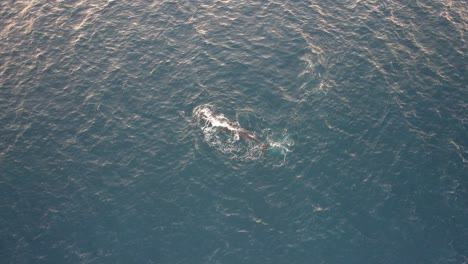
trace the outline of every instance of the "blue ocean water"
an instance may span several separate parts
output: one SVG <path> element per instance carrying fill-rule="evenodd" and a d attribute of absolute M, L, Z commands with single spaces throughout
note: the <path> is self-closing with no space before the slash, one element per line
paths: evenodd
<path fill-rule="evenodd" d="M 466 65 L 468 9 L 465 0 L 398 1 L 394 0 L 248 1 L 212 0 L 190 1 L 92 1 L 8 0 L 0 3 L 0 255 L 1 263 L 391 263 L 466 263 L 468 259 L 468 138 L 467 134 L 468 98 Z M 202 116 L 197 109 L 209 109 L 211 117 Z"/>

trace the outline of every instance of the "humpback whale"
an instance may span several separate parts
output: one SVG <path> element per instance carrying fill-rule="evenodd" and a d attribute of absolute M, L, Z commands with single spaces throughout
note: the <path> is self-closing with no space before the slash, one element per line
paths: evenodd
<path fill-rule="evenodd" d="M 263 154 L 267 151 L 270 146 L 269 142 L 263 142 L 256 138 L 253 133 L 241 127 L 238 122 L 233 122 L 228 119 L 221 114 L 217 115 L 208 107 L 201 107 L 201 106 L 194 109 L 194 114 L 198 117 L 205 122 L 205 126 L 210 126 L 216 128 L 233 137 L 237 140 L 241 138 L 246 141 L 250 141 L 258 145 L 261 149 Z"/>

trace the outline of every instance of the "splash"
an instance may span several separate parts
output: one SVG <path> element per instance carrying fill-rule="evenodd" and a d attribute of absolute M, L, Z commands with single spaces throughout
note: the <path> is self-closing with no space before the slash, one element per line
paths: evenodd
<path fill-rule="evenodd" d="M 288 131 L 285 129 L 282 134 L 276 135 L 270 131 L 267 134 L 267 141 L 269 142 L 270 146 L 267 151 L 266 154 L 269 158 L 277 162 L 274 162 L 275 165 L 283 165 L 286 161 L 287 155 L 291 152 L 294 145 L 294 140 L 290 138 Z"/>

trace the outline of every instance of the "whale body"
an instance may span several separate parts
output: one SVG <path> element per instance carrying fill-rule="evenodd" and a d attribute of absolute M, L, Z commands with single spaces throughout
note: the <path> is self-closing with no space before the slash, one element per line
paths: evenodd
<path fill-rule="evenodd" d="M 215 114 L 209 106 L 210 105 L 202 105 L 194 109 L 194 115 L 205 122 L 205 126 L 213 127 L 231 136 L 237 140 L 242 139 L 246 141 L 250 141 L 260 146 L 263 153 L 269 148 L 270 144 L 267 142 L 263 142 L 256 138 L 254 134 L 246 129 L 242 128 L 238 122 L 233 122 L 228 119 L 221 114 Z"/>

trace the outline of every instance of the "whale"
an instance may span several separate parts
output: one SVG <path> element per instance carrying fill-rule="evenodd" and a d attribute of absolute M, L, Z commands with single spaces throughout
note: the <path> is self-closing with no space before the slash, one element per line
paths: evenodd
<path fill-rule="evenodd" d="M 238 122 L 233 122 L 228 119 L 221 114 L 216 114 L 208 107 L 197 107 L 194 111 L 195 115 L 205 122 L 205 126 L 210 126 L 215 128 L 236 139 L 236 140 L 241 139 L 252 142 L 258 145 L 261 149 L 263 154 L 267 151 L 270 146 L 269 142 L 263 142 L 258 139 L 253 133 L 241 127 Z"/>

